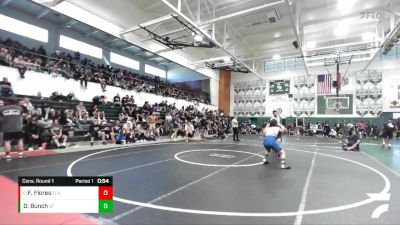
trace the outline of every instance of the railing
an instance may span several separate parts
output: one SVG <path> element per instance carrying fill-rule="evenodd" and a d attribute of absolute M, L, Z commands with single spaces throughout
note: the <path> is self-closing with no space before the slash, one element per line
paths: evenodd
<path fill-rule="evenodd" d="M 63 76 L 69 78 L 74 78 L 66 75 L 67 71 L 59 67 L 60 63 L 62 65 L 69 64 L 71 71 L 74 75 L 77 71 L 73 69 L 89 69 L 91 72 L 88 81 L 99 82 L 98 80 L 94 79 L 94 75 L 100 72 L 112 79 L 113 84 L 108 83 L 107 85 L 115 86 L 115 78 L 118 81 L 127 81 L 126 78 L 129 77 L 133 78 L 130 82 L 139 81 L 133 88 L 136 88 L 144 84 L 154 85 L 154 91 L 163 94 L 163 91 L 167 91 L 169 90 L 173 93 L 168 93 L 169 96 L 179 98 L 206 103 L 209 104 L 210 100 L 209 94 L 204 92 L 201 94 L 178 88 L 173 85 L 160 80 L 140 79 L 146 76 L 137 73 L 119 68 L 113 68 L 114 71 L 106 70 L 95 67 L 97 66 L 84 64 L 82 61 L 87 60 L 88 63 L 92 61 L 85 59 L 87 58 L 77 60 L 72 56 L 70 54 L 71 60 L 66 60 L 45 55 L 42 55 L 38 53 L 12 47 L 0 43 L 0 47 L 4 47 L 10 51 L 11 49 L 15 52 L 12 56 L 11 61 L 7 62 L 6 57 L 0 55 L 0 59 L 2 59 L 12 67 L 21 67 L 22 65 L 14 65 L 14 60 L 17 55 L 28 56 L 32 59 L 32 56 L 36 56 L 34 61 L 38 58 L 43 60 L 41 65 L 34 64 L 35 62 L 30 63 L 26 62 L 22 64 L 32 70 L 39 72 L 46 72 L 50 74 L 54 72 L 59 73 Z M 125 71 L 131 75 L 122 75 L 121 78 L 117 78 L 118 73 L 122 73 L 122 71 Z M 52 64 L 49 62 L 55 62 Z M 117 86 L 121 88 L 121 85 Z M 68 53 L 65 57 L 69 55 Z"/>

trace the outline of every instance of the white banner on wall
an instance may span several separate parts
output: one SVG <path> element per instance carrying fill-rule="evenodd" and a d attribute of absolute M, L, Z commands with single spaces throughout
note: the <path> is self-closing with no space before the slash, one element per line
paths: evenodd
<path fill-rule="evenodd" d="M 400 80 L 395 80 L 395 81 L 391 83 L 383 89 L 383 107 L 382 111 L 385 112 L 400 112 Z"/>

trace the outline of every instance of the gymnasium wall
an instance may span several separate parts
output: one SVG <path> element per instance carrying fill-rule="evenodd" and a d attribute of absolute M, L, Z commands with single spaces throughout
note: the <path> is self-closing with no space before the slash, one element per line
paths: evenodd
<path fill-rule="evenodd" d="M 12 84 L 12 88 L 16 94 L 32 96 L 37 96 L 39 91 L 43 97 L 49 97 L 55 90 L 65 95 L 71 92 L 74 92 L 77 98 L 82 101 L 87 101 L 91 102 L 94 96 L 99 95 L 105 95 L 110 102 L 115 95 L 119 93 L 121 97 L 127 95 L 134 95 L 136 105 L 142 106 L 146 100 L 151 104 L 158 103 L 164 100 L 167 100 L 169 104 L 174 103 L 179 107 L 193 105 L 193 102 L 191 102 L 184 100 L 148 93 L 125 90 L 118 87 L 111 86 L 107 86 L 107 91 L 103 93 L 99 83 L 88 82 L 88 88 L 86 89 L 81 88 L 80 82 L 73 79 L 68 79 L 61 77 L 54 77 L 48 74 L 29 71 L 25 72 L 25 78 L 21 79 L 16 68 L 0 66 L 0 80 L 3 77 L 7 77 Z M 201 109 L 204 107 L 214 110 L 218 109 L 215 106 L 207 105 L 200 103 L 198 108 Z"/>
<path fill-rule="evenodd" d="M 348 122 L 361 122 L 361 121 L 370 123 L 371 124 L 377 124 L 378 126 L 382 126 L 382 125 L 386 120 L 387 122 L 387 118 L 379 117 L 370 118 L 354 117 L 341 118 L 333 117 L 326 118 L 306 117 L 298 117 L 298 119 L 304 119 L 304 123 L 306 124 L 310 122 L 312 124 L 316 124 L 319 122 L 323 123 L 321 122 L 327 121 L 332 125 L 333 125 L 338 121 L 347 123 Z M 264 123 L 269 121 L 271 117 L 239 117 L 239 122 L 248 122 L 250 123 L 261 127 Z M 282 120 L 282 124 L 286 126 L 287 126 L 289 122 L 294 123 L 296 123 L 296 117 L 286 117 L 286 118 Z"/>
<path fill-rule="evenodd" d="M 400 112 L 400 105 L 396 108 L 391 107 L 391 104 L 394 100 L 400 102 L 399 88 L 400 82 L 400 65 L 399 60 L 385 60 L 381 61 L 375 61 L 369 66 L 368 70 L 377 70 L 382 71 L 382 82 L 378 85 L 382 85 L 382 112 Z M 283 108 L 282 117 L 295 117 L 293 109 L 293 101 L 295 100 L 289 98 L 288 95 L 281 95 L 271 96 L 269 93 L 269 81 L 274 80 L 290 80 L 290 94 L 296 94 L 296 89 L 294 86 L 294 81 L 296 77 L 302 77 L 306 74 L 305 70 L 296 70 L 277 73 L 263 73 L 264 68 L 260 68 L 260 72 L 267 83 L 266 100 L 265 104 L 266 112 L 265 117 L 270 117 L 272 114 L 272 110 L 279 108 Z M 366 63 L 354 63 L 348 68 L 349 76 L 349 83 L 342 87 L 341 95 L 353 95 L 352 108 L 356 110 L 356 77 L 356 73 L 360 71 L 365 67 Z M 301 116 L 308 118 L 363 118 L 373 118 L 377 116 L 371 114 L 367 114 L 362 117 L 353 109 L 352 113 L 342 114 L 317 114 L 318 107 L 317 100 L 317 88 L 315 84 L 311 89 L 311 92 L 314 93 L 314 114 L 310 116 Z M 231 90 L 233 91 L 235 82 L 252 81 L 257 79 L 257 77 L 253 75 L 244 75 L 240 73 L 232 73 Z M 317 67 L 313 68 L 309 68 L 309 73 L 315 81 L 318 74 L 326 74 L 328 70 L 324 67 Z M 234 100 L 234 93 L 231 91 L 231 113 L 233 116 Z M 335 68 L 331 67 L 329 71 L 335 71 Z M 343 66 L 342 70 L 344 71 L 347 67 Z M 334 95 L 334 91 L 332 91 L 332 95 Z"/>

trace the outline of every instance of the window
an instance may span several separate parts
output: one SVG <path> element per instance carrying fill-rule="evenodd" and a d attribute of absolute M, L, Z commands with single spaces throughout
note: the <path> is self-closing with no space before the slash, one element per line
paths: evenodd
<path fill-rule="evenodd" d="M 20 35 L 26 37 L 39 41 L 47 43 L 48 41 L 48 30 L 35 26 L 25 22 L 20 21 L 4 15 L 0 14 L 0 29 Z"/>
<path fill-rule="evenodd" d="M 127 67 L 137 70 L 139 70 L 140 65 L 139 61 L 134 60 L 127 57 L 125 57 L 121 55 L 111 52 L 110 55 L 110 60 L 113 64 L 114 63 Z"/>
<path fill-rule="evenodd" d="M 285 59 L 277 60 L 273 60 L 265 61 L 264 64 L 264 73 L 283 72 L 283 71 L 292 70 L 297 70 L 304 69 L 304 62 L 302 58 L 287 58 Z M 323 62 L 323 60 L 320 61 Z"/>
<path fill-rule="evenodd" d="M 80 53 L 84 54 L 98 58 L 102 59 L 102 49 L 92 45 L 70 38 L 66 36 L 60 35 L 60 47 L 74 51 L 80 52 Z"/>
<path fill-rule="evenodd" d="M 166 71 L 152 66 L 146 64 L 145 67 L 145 73 L 146 73 L 158 76 L 161 78 L 166 78 Z"/>

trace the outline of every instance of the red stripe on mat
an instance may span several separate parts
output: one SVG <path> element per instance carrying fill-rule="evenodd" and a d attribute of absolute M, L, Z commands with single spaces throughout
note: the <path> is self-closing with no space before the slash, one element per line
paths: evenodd
<path fill-rule="evenodd" d="M 57 154 L 57 152 L 52 150 L 37 150 L 33 151 L 24 151 L 24 156 L 30 157 L 34 156 L 38 156 L 47 155 Z M 11 152 L 11 157 L 14 158 L 18 158 L 18 153 L 16 152 Z M 0 155 L 0 156 L 4 156 L 5 154 L 3 153 L 1 154 Z"/>
<path fill-rule="evenodd" d="M 94 225 L 99 224 L 86 218 L 79 214 L 74 213 L 70 214 L 18 214 L 18 184 L 2 176 L 0 176 L 0 197 L 1 201 L 0 208 L 1 215 L 0 220 L 0 224 L 6 225 L 13 224 L 19 225 L 26 224 L 41 224 L 45 225 L 54 224 L 77 224 L 81 225 L 85 224 Z"/>

